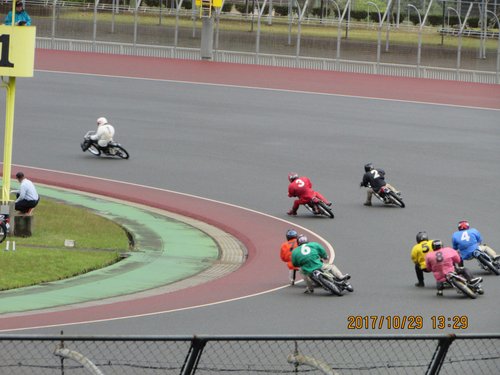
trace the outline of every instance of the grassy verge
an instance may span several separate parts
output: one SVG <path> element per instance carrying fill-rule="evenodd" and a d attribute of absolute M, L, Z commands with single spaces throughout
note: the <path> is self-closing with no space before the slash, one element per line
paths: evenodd
<path fill-rule="evenodd" d="M 82 208 L 70 206 L 43 197 L 35 211 L 33 233 L 31 237 L 23 238 L 9 236 L 0 246 L 0 290 L 4 290 L 39 284 L 62 279 L 78 275 L 113 264 L 121 259 L 120 253 L 130 250 L 128 238 L 123 228 L 111 221 Z M 63 243 L 67 239 L 75 240 L 75 248 L 66 248 Z M 10 251 L 5 251 L 7 239 L 11 242 Z M 16 251 L 12 251 L 12 241 L 16 241 Z"/>

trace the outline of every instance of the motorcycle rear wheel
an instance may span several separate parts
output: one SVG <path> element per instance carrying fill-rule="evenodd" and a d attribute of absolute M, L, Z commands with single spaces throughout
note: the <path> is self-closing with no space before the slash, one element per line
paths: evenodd
<path fill-rule="evenodd" d="M 325 277 L 321 275 L 320 275 L 318 279 L 319 282 L 323 288 L 333 294 L 338 296 L 342 296 L 342 291 L 337 286 L 337 285 Z"/>
<path fill-rule="evenodd" d="M 476 293 L 467 286 L 467 285 L 460 281 L 455 279 L 450 280 L 450 281 L 453 285 L 455 287 L 459 290 L 464 294 L 469 297 L 469 298 L 474 299 L 477 297 Z"/>
<path fill-rule="evenodd" d="M 127 159 L 129 158 L 129 154 L 122 146 L 118 145 L 114 146 L 113 147 L 114 151 L 114 155 L 123 159 Z"/>

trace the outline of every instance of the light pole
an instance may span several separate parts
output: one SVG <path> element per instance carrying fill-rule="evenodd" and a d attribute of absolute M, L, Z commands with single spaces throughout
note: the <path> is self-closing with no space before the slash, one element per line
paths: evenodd
<path fill-rule="evenodd" d="M 449 13 L 450 9 L 452 11 L 457 15 L 459 23 L 458 43 L 457 54 L 457 66 L 456 79 L 459 80 L 459 73 L 461 61 L 461 55 L 462 35 L 462 24 L 460 14 L 454 8 L 448 7 L 447 9 Z"/>
<path fill-rule="evenodd" d="M 381 44 L 381 33 L 382 23 L 380 10 L 376 4 L 370 1 L 366 4 L 373 6 L 377 10 L 379 21 L 378 28 L 378 32 L 377 51 L 377 58 L 376 73 L 378 73 L 379 69 L 380 62 Z"/>
<path fill-rule="evenodd" d="M 408 8 L 411 8 L 415 10 L 418 16 L 419 20 L 419 28 L 418 41 L 417 62 L 417 78 L 420 78 L 420 74 L 421 54 L 422 32 L 422 27 L 423 27 L 420 13 L 417 8 L 413 5 L 412 4 L 408 4 Z"/>
<path fill-rule="evenodd" d="M 497 84 L 500 83 L 500 23 L 499 19 L 494 12 L 488 10 L 485 12 L 489 13 L 493 14 L 492 15 L 495 19 L 497 23 L 499 32 L 498 37 L 497 57 L 496 72 L 496 82 Z"/>

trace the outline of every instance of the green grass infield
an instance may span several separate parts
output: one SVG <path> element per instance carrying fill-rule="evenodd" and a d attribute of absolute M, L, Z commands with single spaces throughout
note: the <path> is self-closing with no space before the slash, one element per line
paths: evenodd
<path fill-rule="evenodd" d="M 63 279 L 75 276 L 113 264 L 122 259 L 121 254 L 130 250 L 129 239 L 125 230 L 121 226 L 86 209 L 69 205 L 42 197 L 33 218 L 32 236 L 23 238 L 9 235 L 4 242 L 0 244 L 0 290 L 5 290 L 35 285 Z M 74 240 L 75 247 L 65 247 L 66 240 Z"/>

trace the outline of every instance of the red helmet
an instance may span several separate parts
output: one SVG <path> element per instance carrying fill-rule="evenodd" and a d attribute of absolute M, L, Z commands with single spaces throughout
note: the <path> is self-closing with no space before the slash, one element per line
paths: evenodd
<path fill-rule="evenodd" d="M 290 182 L 292 182 L 299 177 L 297 173 L 292 172 L 288 174 L 288 178 Z"/>
<path fill-rule="evenodd" d="M 468 221 L 463 220 L 458 223 L 458 230 L 462 231 L 463 230 L 468 230 L 470 227 L 470 225 Z"/>

